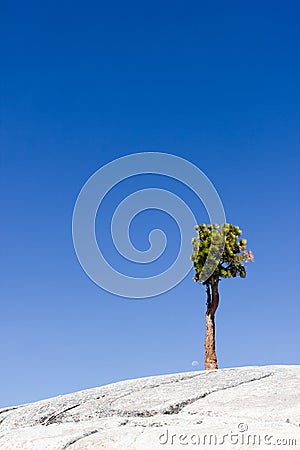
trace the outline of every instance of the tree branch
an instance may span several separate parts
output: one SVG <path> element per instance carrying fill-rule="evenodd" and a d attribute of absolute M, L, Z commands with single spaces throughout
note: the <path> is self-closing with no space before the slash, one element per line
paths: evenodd
<path fill-rule="evenodd" d="M 211 307 L 212 300 L 211 296 L 211 292 L 210 283 L 208 282 L 207 281 L 206 286 L 207 299 L 206 303 L 207 309 L 207 313 L 208 313 Z"/>

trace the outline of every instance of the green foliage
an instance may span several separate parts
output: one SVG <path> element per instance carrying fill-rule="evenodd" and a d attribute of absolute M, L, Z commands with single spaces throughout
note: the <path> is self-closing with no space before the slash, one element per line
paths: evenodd
<path fill-rule="evenodd" d="M 253 255 L 251 251 L 246 249 L 247 242 L 246 239 L 240 238 L 242 232 L 239 227 L 229 224 L 223 224 L 221 229 L 219 225 L 208 225 L 202 224 L 195 227 L 198 237 L 192 239 L 193 251 L 191 258 L 194 264 L 195 273 L 194 277 L 194 281 L 198 282 L 202 282 L 201 273 L 205 263 L 212 263 L 218 261 L 217 265 L 213 273 L 203 284 L 209 283 L 212 277 L 216 280 L 223 278 L 229 278 L 239 276 L 242 278 L 246 278 L 246 263 L 250 261 L 254 261 Z M 224 245 L 223 251 L 220 255 L 220 250 Z"/>

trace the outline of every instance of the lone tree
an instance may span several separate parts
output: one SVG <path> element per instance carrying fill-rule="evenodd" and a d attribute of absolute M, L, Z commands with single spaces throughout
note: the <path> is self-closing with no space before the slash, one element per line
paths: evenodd
<path fill-rule="evenodd" d="M 208 225 L 202 224 L 195 227 L 198 237 L 192 239 L 193 251 L 191 258 L 194 264 L 195 273 L 193 281 L 201 283 L 206 287 L 207 300 L 206 304 L 207 308 L 206 313 L 206 331 L 204 348 L 205 352 L 204 362 L 206 370 L 217 369 L 217 358 L 215 348 L 215 315 L 219 302 L 219 289 L 218 285 L 221 278 L 228 278 L 240 276 L 242 278 L 246 278 L 246 263 L 255 260 L 251 251 L 246 249 L 247 240 L 239 237 L 242 233 L 239 227 L 229 224 L 223 224 L 221 229 L 219 225 Z M 207 273 L 210 274 L 207 278 Z"/>

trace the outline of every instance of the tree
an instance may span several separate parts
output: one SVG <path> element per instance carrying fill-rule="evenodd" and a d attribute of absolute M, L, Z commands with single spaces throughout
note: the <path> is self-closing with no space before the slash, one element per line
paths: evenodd
<path fill-rule="evenodd" d="M 208 225 L 202 224 L 195 227 L 198 237 L 192 239 L 193 251 L 191 258 L 194 264 L 195 273 L 193 281 L 201 283 L 206 287 L 207 300 L 206 305 L 206 329 L 204 349 L 205 351 L 204 361 L 206 370 L 217 369 L 217 359 L 215 347 L 215 314 L 219 304 L 219 282 L 221 278 L 228 278 L 240 276 L 242 278 L 246 278 L 246 263 L 255 260 L 251 251 L 246 249 L 247 240 L 239 237 L 242 233 L 239 227 L 230 224 L 216 225 Z"/>

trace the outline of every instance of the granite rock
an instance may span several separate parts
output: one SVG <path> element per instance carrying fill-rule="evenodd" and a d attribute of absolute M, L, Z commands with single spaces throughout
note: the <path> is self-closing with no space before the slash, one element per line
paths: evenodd
<path fill-rule="evenodd" d="M 196 449 L 264 449 L 277 448 L 296 449 L 300 439 L 299 416 L 300 366 L 256 366 L 222 369 L 214 371 L 197 371 L 129 380 L 65 395 L 25 405 L 0 409 L 0 450 L 123 450 Z"/>

